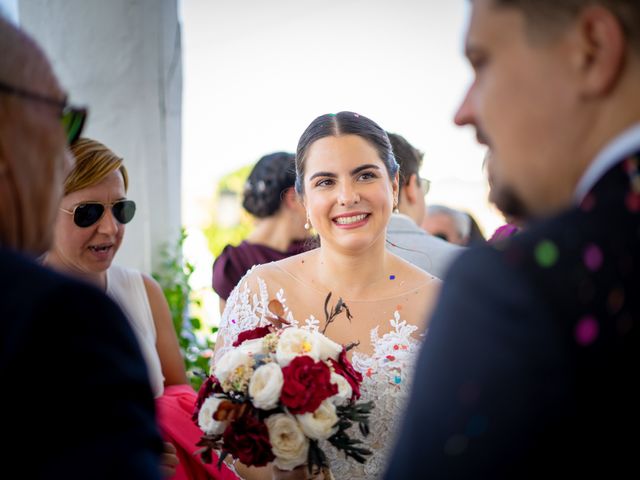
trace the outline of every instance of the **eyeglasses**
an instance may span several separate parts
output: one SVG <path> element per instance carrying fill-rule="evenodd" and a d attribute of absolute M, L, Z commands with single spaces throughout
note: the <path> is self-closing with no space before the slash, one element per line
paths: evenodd
<path fill-rule="evenodd" d="M 419 179 L 421 188 L 423 192 L 423 195 L 425 195 L 429 192 L 431 183 L 431 181 L 425 178 L 421 178 Z"/>
<path fill-rule="evenodd" d="M 106 204 L 98 202 L 87 202 L 78 204 L 71 210 L 60 208 L 63 212 L 73 215 L 73 220 L 76 225 L 81 228 L 86 228 L 92 226 L 102 218 L 105 212 L 107 207 L 111 208 L 112 213 L 116 220 L 121 224 L 129 223 L 133 219 L 136 209 L 135 201 L 130 200 L 121 200 L 110 204 Z"/>
<path fill-rule="evenodd" d="M 68 144 L 71 145 L 80 137 L 87 115 L 87 108 L 81 108 L 68 105 L 66 98 L 61 101 L 0 82 L 0 91 L 7 94 L 14 95 L 29 100 L 44 103 L 61 109 L 61 121 L 66 134 Z"/>

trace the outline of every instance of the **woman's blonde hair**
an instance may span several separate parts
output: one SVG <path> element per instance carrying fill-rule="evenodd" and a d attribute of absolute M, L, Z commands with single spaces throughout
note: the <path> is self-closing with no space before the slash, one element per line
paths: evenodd
<path fill-rule="evenodd" d="M 103 144 L 95 140 L 87 138 L 80 138 L 69 148 L 75 158 L 75 165 L 70 173 L 67 177 L 64 184 L 64 195 L 66 195 L 95 185 L 99 183 L 110 174 L 116 170 L 120 171 L 124 181 L 125 193 L 128 189 L 128 175 L 122 159 L 116 155 Z"/>

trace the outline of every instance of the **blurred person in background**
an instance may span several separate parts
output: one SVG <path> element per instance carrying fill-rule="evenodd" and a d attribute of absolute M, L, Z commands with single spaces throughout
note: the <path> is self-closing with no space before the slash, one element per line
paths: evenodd
<path fill-rule="evenodd" d="M 64 179 L 73 164 L 65 145 L 77 140 L 87 112 L 70 106 L 44 54 L 32 39 L 0 17 L 0 201 L 0 377 L 5 390 L 0 400 L 1 421 L 5 440 L 2 456 L 26 478 L 69 479 L 160 478 L 159 466 L 162 443 L 155 424 L 153 399 L 144 360 L 132 329 L 120 309 L 96 287 L 44 268 L 34 260 L 50 247 Z"/>
<path fill-rule="evenodd" d="M 421 225 L 427 232 L 448 242 L 462 246 L 472 246 L 485 243 L 485 238 L 479 226 L 474 218 L 470 214 L 442 205 L 428 205 L 425 217 Z"/>
<path fill-rule="evenodd" d="M 306 219 L 305 209 L 297 198 L 294 187 L 295 179 L 295 155 L 285 152 L 276 152 L 264 156 L 257 162 L 248 177 L 243 194 L 243 208 L 255 218 L 255 226 L 249 236 L 237 246 L 227 245 L 213 264 L 212 286 L 220 298 L 220 312 L 223 312 L 228 296 L 245 273 L 255 265 L 283 259 L 304 251 L 309 237 L 309 224 Z"/>
<path fill-rule="evenodd" d="M 387 246 L 390 251 L 437 277 L 442 278 L 449 264 L 461 250 L 461 248 L 428 233 L 420 227 L 424 219 L 426 207 L 425 196 L 428 192 L 430 184 L 428 180 L 419 176 L 419 172 L 423 161 L 423 153 L 414 147 L 401 135 L 387 132 L 396 160 L 399 165 L 399 193 L 397 209 L 391 215 L 387 229 Z"/>

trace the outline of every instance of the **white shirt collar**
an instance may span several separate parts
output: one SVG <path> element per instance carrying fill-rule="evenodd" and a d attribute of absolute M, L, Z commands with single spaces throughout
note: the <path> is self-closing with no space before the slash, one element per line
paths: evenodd
<path fill-rule="evenodd" d="M 579 204 L 587 194 L 604 174 L 617 163 L 626 157 L 640 151 L 640 122 L 632 126 L 619 135 L 606 145 L 595 158 L 586 170 L 577 185 L 575 193 L 575 199 Z"/>

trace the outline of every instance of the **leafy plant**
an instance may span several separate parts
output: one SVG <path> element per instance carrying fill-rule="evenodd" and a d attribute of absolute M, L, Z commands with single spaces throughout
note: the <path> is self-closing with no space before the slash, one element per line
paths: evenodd
<path fill-rule="evenodd" d="M 183 258 L 182 251 L 183 245 L 187 235 L 185 230 L 181 229 L 180 237 L 176 243 L 166 245 L 161 252 L 161 265 L 152 275 L 159 283 L 168 302 L 174 326 L 180 346 L 189 380 L 194 389 L 198 390 L 203 380 L 208 375 L 209 363 L 214 344 L 210 337 L 217 329 L 217 327 L 209 327 L 202 322 L 200 318 L 190 315 L 191 307 L 200 305 L 200 300 L 194 297 L 189 281 L 195 267 Z"/>
<path fill-rule="evenodd" d="M 247 178 L 254 166 L 252 163 L 227 174 L 220 179 L 216 186 L 216 191 L 214 203 L 211 207 L 213 217 L 208 225 L 203 231 L 207 239 L 209 248 L 214 257 L 218 257 L 226 245 L 237 245 L 249 235 L 253 228 L 253 217 L 241 207 L 243 191 Z M 221 203 L 222 196 L 228 198 L 237 208 L 238 214 L 231 225 L 221 219 L 219 213 L 227 207 Z"/>

